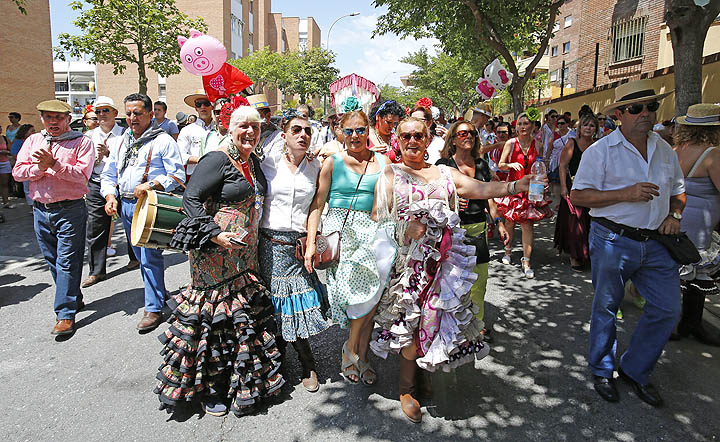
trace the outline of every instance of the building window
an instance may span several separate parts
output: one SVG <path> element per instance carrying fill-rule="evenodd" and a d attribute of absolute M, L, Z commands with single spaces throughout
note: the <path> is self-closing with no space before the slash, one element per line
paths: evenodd
<path fill-rule="evenodd" d="M 572 24 L 572 17 L 571 15 L 564 17 L 564 28 L 567 28 L 571 26 Z"/>
<path fill-rule="evenodd" d="M 545 56 L 549 55 L 549 52 L 550 48 L 548 47 L 546 47 L 544 54 Z"/>
<path fill-rule="evenodd" d="M 558 55 L 558 46 L 553 46 L 551 50 L 551 55 L 554 57 Z"/>
<path fill-rule="evenodd" d="M 563 43 L 563 54 L 566 54 L 570 52 L 570 42 L 567 42 Z"/>
<path fill-rule="evenodd" d="M 555 70 L 550 72 L 550 81 L 555 82 L 557 81 L 558 74 L 558 70 Z"/>
<path fill-rule="evenodd" d="M 616 22 L 609 31 L 609 40 L 612 45 L 609 62 L 614 63 L 640 58 L 644 55 L 644 45 L 645 29 L 648 17 L 644 16 Z"/>
<path fill-rule="evenodd" d="M 566 83 L 568 81 L 569 77 L 569 68 L 566 67 L 563 71 L 563 79 Z"/>
<path fill-rule="evenodd" d="M 554 25 L 553 29 L 553 33 L 559 31 L 560 28 L 559 23 L 560 22 L 555 22 Z"/>

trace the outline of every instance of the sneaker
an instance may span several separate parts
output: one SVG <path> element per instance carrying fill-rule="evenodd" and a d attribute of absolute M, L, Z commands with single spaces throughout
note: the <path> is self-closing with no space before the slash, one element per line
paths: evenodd
<path fill-rule="evenodd" d="M 116 255 L 116 250 L 112 247 L 107 247 L 107 257 L 112 257 Z"/>
<path fill-rule="evenodd" d="M 502 263 L 507 264 L 505 265 L 510 265 L 511 263 L 511 255 L 509 254 L 505 254 L 502 258 Z"/>
<path fill-rule="evenodd" d="M 220 402 L 215 402 L 218 400 L 215 398 L 208 398 L 203 404 L 204 411 L 208 414 L 212 416 L 220 417 L 226 415 L 228 411 L 227 407 L 224 403 Z"/>
<path fill-rule="evenodd" d="M 530 279 L 534 278 L 534 272 L 532 268 L 530 267 L 524 267 L 523 269 L 524 275 L 525 277 Z"/>

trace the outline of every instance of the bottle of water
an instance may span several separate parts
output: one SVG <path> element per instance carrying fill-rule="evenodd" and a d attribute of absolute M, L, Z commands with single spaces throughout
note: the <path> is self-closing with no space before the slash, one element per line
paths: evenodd
<path fill-rule="evenodd" d="M 531 168 L 530 172 L 532 176 L 529 185 L 528 199 L 531 201 L 539 201 L 543 200 L 546 175 L 546 167 L 542 157 L 537 157 Z"/>

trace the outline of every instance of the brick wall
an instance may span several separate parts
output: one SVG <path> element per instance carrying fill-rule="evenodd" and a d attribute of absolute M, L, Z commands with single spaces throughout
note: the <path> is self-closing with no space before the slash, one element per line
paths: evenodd
<path fill-rule="evenodd" d="M 552 85 L 560 87 L 561 83 L 561 72 L 562 62 L 565 61 L 568 72 L 565 81 L 565 87 L 570 88 L 575 88 L 577 84 L 578 72 L 578 61 L 580 36 L 583 30 L 581 22 L 582 18 L 582 0 L 568 0 L 562 6 L 556 18 L 559 28 L 555 33 L 549 45 L 549 73 L 557 72 L 557 80 L 552 82 Z M 565 43 L 570 43 L 570 50 L 566 53 L 563 52 L 563 47 Z M 565 21 L 566 17 L 571 17 L 572 22 L 569 27 L 565 27 Z M 553 57 L 553 48 L 557 48 L 557 55 Z"/>
<path fill-rule="evenodd" d="M 5 128 L 9 123 L 7 116 L 9 112 L 18 112 L 22 115 L 21 124 L 26 123 L 32 124 L 39 130 L 42 126 L 36 106 L 39 102 L 55 98 L 50 20 L 49 1 L 26 1 L 27 15 L 21 14 L 13 2 L 0 0 L 0 58 L 6 61 L 0 71 L 0 122 L 5 134 Z"/>

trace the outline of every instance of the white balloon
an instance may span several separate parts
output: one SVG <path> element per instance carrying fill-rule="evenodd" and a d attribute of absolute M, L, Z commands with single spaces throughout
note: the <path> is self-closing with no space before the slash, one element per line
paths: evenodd
<path fill-rule="evenodd" d="M 497 58 L 485 68 L 484 73 L 485 78 L 498 90 L 502 90 L 509 86 L 513 79 L 513 75 L 507 71 Z"/>

